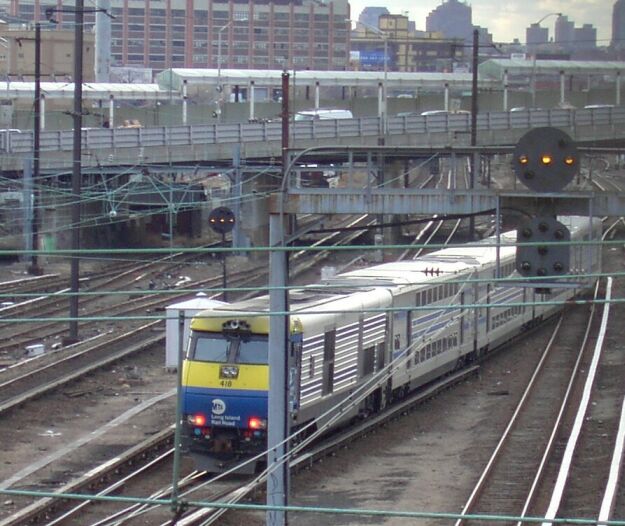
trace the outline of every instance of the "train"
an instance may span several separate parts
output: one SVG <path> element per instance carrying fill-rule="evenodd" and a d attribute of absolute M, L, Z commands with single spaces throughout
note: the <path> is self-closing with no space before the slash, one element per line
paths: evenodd
<path fill-rule="evenodd" d="M 494 246 L 495 236 L 462 246 L 443 248 L 412 260 L 383 263 L 338 274 L 321 282 L 289 291 L 288 354 L 294 357 L 290 366 L 289 412 L 292 429 L 319 429 L 334 407 L 346 401 L 365 384 L 374 386 L 355 403 L 346 405 L 330 426 L 343 426 L 376 413 L 424 384 L 473 362 L 561 309 L 563 302 L 591 286 L 593 279 L 563 278 L 562 286 L 550 288 L 532 286 L 517 279 L 491 281 L 497 277 L 516 277 L 516 231 L 501 233 L 499 249 Z M 189 342 L 182 363 L 182 447 L 193 459 L 198 469 L 216 473 L 232 470 L 250 472 L 261 467 L 267 442 L 269 369 L 269 295 L 224 305 L 196 315 L 191 321 Z M 571 231 L 570 275 L 589 276 L 601 269 L 600 244 L 574 244 L 580 240 L 600 239 L 601 220 L 578 217 L 559 218 Z"/>

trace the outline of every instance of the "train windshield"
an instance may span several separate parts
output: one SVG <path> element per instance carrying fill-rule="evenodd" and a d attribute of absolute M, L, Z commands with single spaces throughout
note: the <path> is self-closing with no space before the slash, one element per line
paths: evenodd
<path fill-rule="evenodd" d="M 246 335 L 245 337 L 235 336 L 225 336 L 221 334 L 212 333 L 208 334 L 194 333 L 192 336 L 189 355 L 189 359 L 200 361 L 225 363 L 264 364 L 268 364 L 268 340 L 267 336 L 261 335 Z"/>

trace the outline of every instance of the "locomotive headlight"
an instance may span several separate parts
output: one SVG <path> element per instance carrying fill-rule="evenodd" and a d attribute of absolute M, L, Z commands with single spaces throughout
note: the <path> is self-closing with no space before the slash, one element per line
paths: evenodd
<path fill-rule="evenodd" d="M 236 379 L 238 376 L 239 372 L 239 368 L 236 366 L 231 366 L 225 365 L 220 367 L 220 378 L 225 379 Z"/>
<path fill-rule="evenodd" d="M 267 420 L 256 417 L 251 417 L 248 422 L 248 426 L 250 429 L 257 430 L 263 430 L 267 428 Z"/>
<path fill-rule="evenodd" d="M 196 414 L 194 415 L 188 415 L 187 418 L 187 422 L 192 425 L 195 426 L 202 427 L 206 425 L 206 419 L 205 415 L 201 414 Z"/>

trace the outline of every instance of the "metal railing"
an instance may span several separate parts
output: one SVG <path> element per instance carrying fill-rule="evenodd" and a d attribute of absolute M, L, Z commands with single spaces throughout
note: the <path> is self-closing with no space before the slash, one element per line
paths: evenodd
<path fill-rule="evenodd" d="M 162 147 L 281 141 L 281 122 L 264 122 L 259 123 L 220 124 L 185 126 L 138 128 L 87 128 L 82 131 L 82 149 L 91 151 L 127 148 Z M 573 110 L 559 109 L 510 112 L 491 112 L 478 114 L 477 123 L 478 131 L 489 131 L 523 129 L 546 126 L 574 129 L 579 126 L 620 126 L 625 130 L 625 107 L 607 107 L 603 108 Z M 354 119 L 303 121 L 294 122 L 291 129 L 293 140 L 316 140 L 323 141 L 337 138 L 379 136 L 380 122 L 378 117 L 365 117 Z M 388 135 L 470 132 L 470 113 L 448 113 L 423 116 L 419 115 L 388 118 Z M 0 131 L 0 152 L 7 154 L 22 154 L 31 153 L 33 149 L 33 131 L 9 129 Z M 40 151 L 71 152 L 73 147 L 73 130 L 43 131 L 40 138 Z"/>

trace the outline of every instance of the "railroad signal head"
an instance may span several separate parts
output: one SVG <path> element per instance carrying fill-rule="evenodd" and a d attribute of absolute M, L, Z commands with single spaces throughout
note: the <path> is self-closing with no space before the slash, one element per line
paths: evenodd
<path fill-rule="evenodd" d="M 530 189 L 539 192 L 553 192 L 562 190 L 567 184 L 571 182 L 579 170 L 579 157 L 575 143 L 566 133 L 556 128 L 544 127 L 533 129 L 524 135 L 518 142 L 514 152 L 513 165 L 517 178 Z"/>
<path fill-rule="evenodd" d="M 567 227 L 552 217 L 548 216 L 532 218 L 518 227 L 517 232 L 517 243 L 534 243 L 530 246 L 518 246 L 516 254 L 516 269 L 522 276 L 529 277 L 562 277 L 568 273 L 570 264 L 570 232 Z M 557 242 L 562 242 L 562 244 L 551 244 Z"/>
<path fill-rule="evenodd" d="M 208 222 L 209 220 L 209 225 L 215 232 L 223 234 L 230 232 L 234 228 L 235 222 L 235 216 L 231 209 L 224 207 L 219 207 L 212 210 L 209 215 Z"/>

